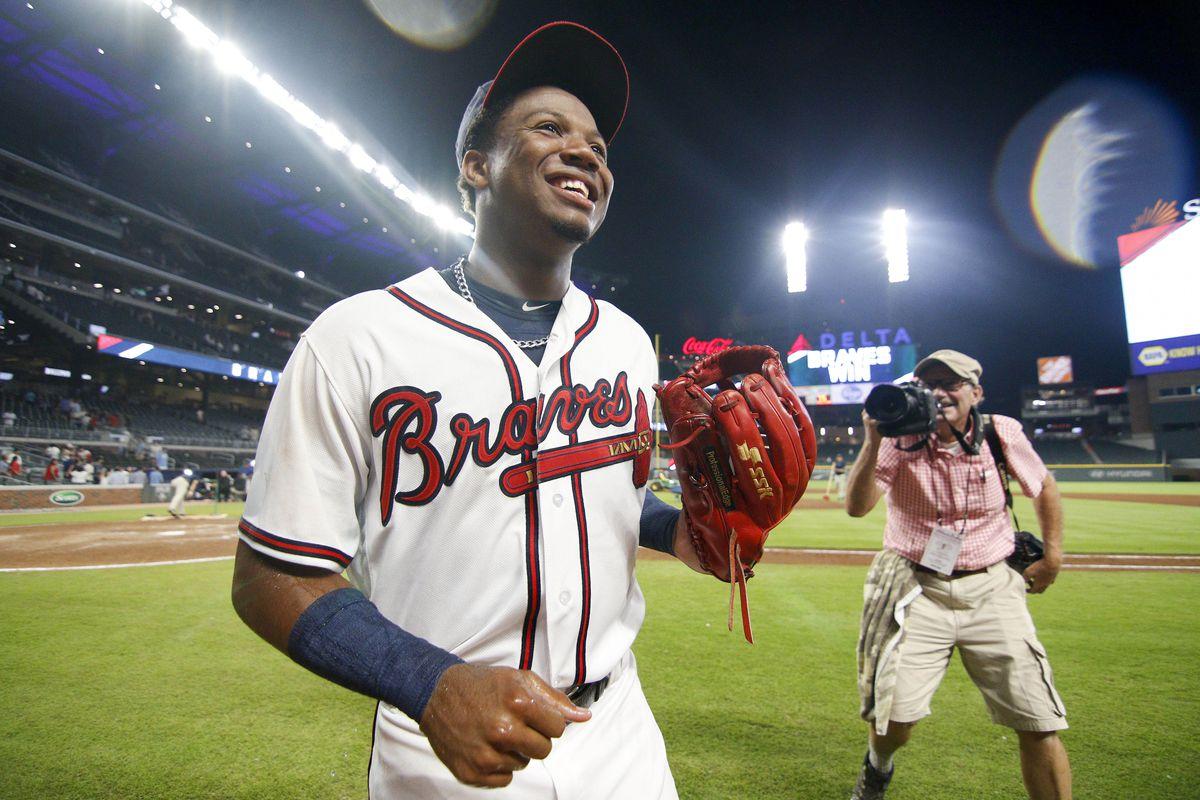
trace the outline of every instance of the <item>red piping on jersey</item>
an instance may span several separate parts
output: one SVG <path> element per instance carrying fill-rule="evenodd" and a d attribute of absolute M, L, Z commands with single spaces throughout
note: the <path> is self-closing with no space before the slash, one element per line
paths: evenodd
<path fill-rule="evenodd" d="M 527 609 L 523 625 L 519 669 L 531 669 L 535 645 L 536 625 L 540 610 L 541 588 L 538 535 L 537 494 L 532 492 L 525 497 L 526 514 L 527 604 Z M 489 333 L 467 325 L 429 307 L 395 286 L 389 286 L 387 292 L 417 313 L 446 327 L 490 346 L 502 360 L 508 375 L 513 403 L 524 400 L 520 375 L 514 359 L 502 342 Z M 522 459 L 532 461 L 532 446 L 523 453 Z"/>
<path fill-rule="evenodd" d="M 578 529 L 582 600 L 580 625 L 576 646 L 575 672 L 574 685 L 586 684 L 586 651 L 587 635 L 590 623 L 591 601 L 590 563 L 587 520 L 583 494 L 581 474 L 577 473 L 570 476 Z M 595 329 L 598 318 L 598 304 L 591 298 L 591 309 L 588 318 L 576 332 L 574 344 L 561 361 L 562 386 L 573 386 L 570 368 L 570 360 L 581 341 Z M 571 445 L 578 444 L 578 431 L 573 429 L 568 438 Z"/>
<path fill-rule="evenodd" d="M 540 564 L 538 556 L 538 517 L 537 494 L 531 491 L 525 498 L 527 525 L 527 610 L 523 626 L 521 654 L 519 669 L 527 670 L 532 668 L 535 644 L 536 624 L 540 611 L 541 594 L 540 577 Z"/>
<path fill-rule="evenodd" d="M 502 342 L 488 333 L 455 320 L 425 305 L 395 286 L 390 286 L 387 290 L 390 294 L 422 315 L 458 332 L 489 345 L 501 357 L 507 371 L 514 401 L 522 400 L 522 386 L 520 376 L 514 359 Z"/>
<path fill-rule="evenodd" d="M 336 549 L 331 547 L 284 538 L 265 531 L 251 524 L 243 518 L 239 521 L 238 530 L 253 540 L 270 548 L 287 554 L 319 558 L 332 561 L 342 568 L 347 567 L 351 561 L 352 557 Z"/>

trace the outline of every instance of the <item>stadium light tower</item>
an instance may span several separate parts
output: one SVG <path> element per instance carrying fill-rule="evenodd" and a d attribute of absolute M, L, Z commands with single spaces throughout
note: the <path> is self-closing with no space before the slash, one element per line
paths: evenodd
<path fill-rule="evenodd" d="M 909 280 L 909 270 L 907 232 L 907 216 L 904 209 L 887 209 L 883 215 L 883 239 L 888 266 L 888 278 L 891 283 L 903 282 Z"/>
<path fill-rule="evenodd" d="M 802 222 L 790 222 L 785 226 L 783 234 L 783 247 L 786 258 L 786 266 L 788 293 L 804 292 L 807 288 L 807 275 L 806 244 L 808 237 L 808 230 Z"/>

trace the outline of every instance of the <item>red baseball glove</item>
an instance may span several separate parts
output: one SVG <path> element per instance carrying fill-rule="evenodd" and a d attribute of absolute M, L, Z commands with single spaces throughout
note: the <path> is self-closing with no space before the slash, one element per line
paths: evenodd
<path fill-rule="evenodd" d="M 734 586 L 739 587 L 744 633 L 748 642 L 753 642 L 745 583 L 762 554 L 767 534 L 787 516 L 805 491 L 816 459 L 816 439 L 810 417 L 785 376 L 777 351 L 767 346 L 737 346 L 702 359 L 681 376 L 655 388 L 668 429 L 681 485 L 684 517 L 702 567 L 717 578 L 730 584 L 729 630 L 733 627 Z M 714 384 L 721 390 L 712 398 L 704 388 Z M 735 387 L 733 377 L 744 374 L 740 387 Z"/>

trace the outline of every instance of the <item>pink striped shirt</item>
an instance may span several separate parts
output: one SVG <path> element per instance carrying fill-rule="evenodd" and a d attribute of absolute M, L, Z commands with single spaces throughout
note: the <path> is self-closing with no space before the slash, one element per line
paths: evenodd
<path fill-rule="evenodd" d="M 935 525 L 940 524 L 963 534 L 963 544 L 954 569 L 965 570 L 984 568 L 1007 557 L 1013 550 L 1013 528 L 989 445 L 984 441 L 977 456 L 964 453 L 956 444 L 950 450 L 933 436 L 929 445 L 913 452 L 903 452 L 896 445 L 912 445 L 914 436 L 897 439 L 886 438 L 881 444 L 875 475 L 876 484 L 887 494 L 887 520 L 884 533 L 884 547 L 914 561 L 919 561 Z M 1033 498 L 1039 495 L 1048 472 L 1015 419 L 998 415 L 991 416 L 1003 446 L 1010 474 L 1026 496 Z"/>

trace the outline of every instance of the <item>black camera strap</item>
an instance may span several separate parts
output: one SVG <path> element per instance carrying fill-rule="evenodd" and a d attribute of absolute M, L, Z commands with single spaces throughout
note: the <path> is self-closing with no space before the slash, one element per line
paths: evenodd
<path fill-rule="evenodd" d="M 982 418 L 976 406 L 972 406 L 968 422 L 968 426 L 971 436 L 970 442 L 966 437 L 964 432 L 960 431 L 952 425 L 949 425 L 953 434 L 963 451 L 970 455 L 977 455 L 981 446 L 980 431 L 982 427 Z"/>
<path fill-rule="evenodd" d="M 1013 497 L 1010 488 L 1010 478 L 1007 466 L 1007 462 L 1001 441 L 990 414 L 982 416 L 982 425 L 985 438 L 988 443 L 997 468 L 997 472 L 1002 485 L 1006 506 L 1011 514 L 1017 531 L 1022 530 L 1015 512 Z"/>

